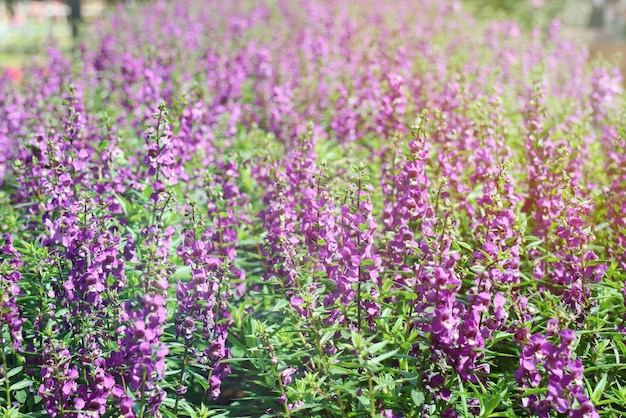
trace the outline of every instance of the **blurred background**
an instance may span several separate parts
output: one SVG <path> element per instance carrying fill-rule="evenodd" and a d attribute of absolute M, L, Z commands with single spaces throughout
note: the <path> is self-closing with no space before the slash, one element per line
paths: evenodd
<path fill-rule="evenodd" d="M 553 19 L 558 18 L 564 25 L 564 34 L 577 42 L 590 46 L 590 59 L 601 57 L 614 61 L 622 68 L 622 72 L 626 74 L 626 0 L 463 0 L 464 6 L 485 20 L 500 19 L 514 19 L 527 29 L 537 27 L 545 30 Z M 52 39 L 64 48 L 72 48 L 74 38 L 80 35 L 81 28 L 94 19 L 106 13 L 113 12 L 117 7 L 134 8 L 140 0 L 0 0 L 0 66 L 18 70 L 28 58 L 41 52 L 46 42 Z"/>
<path fill-rule="evenodd" d="M 626 74 L 626 0 L 464 0 L 465 5 L 477 15 L 485 19 L 514 19 L 527 29 L 538 28 L 546 30 L 554 19 L 559 19 L 563 24 L 562 34 L 577 43 L 587 45 L 589 49 L 589 60 L 603 59 L 615 64 L 621 69 L 622 74 Z M 626 77 L 623 84 L 626 86 Z"/>
<path fill-rule="evenodd" d="M 65 49 L 73 48 L 74 41 L 80 34 L 81 27 L 88 26 L 90 22 L 108 12 L 113 12 L 116 7 L 134 8 L 142 0 L 0 0 L 0 67 L 17 68 L 21 67 L 26 60 L 42 51 L 47 43 L 51 41 Z"/>

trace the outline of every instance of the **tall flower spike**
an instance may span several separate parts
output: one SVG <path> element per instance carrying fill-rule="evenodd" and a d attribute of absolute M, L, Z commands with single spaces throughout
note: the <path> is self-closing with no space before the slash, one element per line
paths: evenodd
<path fill-rule="evenodd" d="M 13 245 L 13 240 L 11 236 L 4 233 L 0 239 L 0 296 L 2 294 L 0 306 L 0 332 L 4 332 L 4 325 L 6 325 L 12 340 L 13 350 L 22 350 L 22 324 L 24 321 L 21 317 L 20 309 L 17 304 L 17 298 L 21 293 L 19 282 L 22 277 L 20 270 L 22 266 L 21 255 Z"/>

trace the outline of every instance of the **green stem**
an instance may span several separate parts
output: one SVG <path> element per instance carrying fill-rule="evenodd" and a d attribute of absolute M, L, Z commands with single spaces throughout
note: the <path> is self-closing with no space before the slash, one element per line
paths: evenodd
<path fill-rule="evenodd" d="M 184 375 L 186 368 L 187 362 L 187 358 L 188 350 L 189 348 L 187 344 L 185 344 L 185 350 L 183 356 L 183 363 L 182 361 L 180 380 L 181 384 L 183 384 Z M 177 415 L 178 406 L 180 398 L 178 391 L 176 391 L 176 395 L 174 409 L 174 415 Z"/>
<path fill-rule="evenodd" d="M 361 295 L 362 273 L 361 262 L 359 262 L 358 271 L 358 279 L 356 299 L 357 309 L 357 329 L 360 333 L 361 329 Z M 362 173 L 359 171 L 357 194 L 356 210 L 360 212 L 360 204 L 362 185 Z M 359 252 L 362 252 L 360 234 L 360 230 L 357 233 L 357 244 Z"/>
<path fill-rule="evenodd" d="M 309 317 L 311 320 L 311 325 L 313 329 L 313 333 L 316 345 L 317 348 L 320 354 L 320 358 L 324 366 L 323 370 L 330 371 L 330 365 L 327 359 L 322 346 L 320 337 L 315 317 L 309 307 L 308 312 Z M 343 416 L 347 416 L 346 413 L 345 408 L 339 394 L 337 394 L 337 399 L 338 405 L 341 411 Z"/>
<path fill-rule="evenodd" d="M 368 385 L 370 400 L 370 414 L 372 418 L 376 418 L 376 409 L 374 399 L 375 401 L 373 386 L 373 378 L 371 371 L 368 371 Z"/>
<path fill-rule="evenodd" d="M 144 418 L 145 408 L 145 397 L 146 399 L 145 393 L 146 373 L 146 369 L 145 364 L 142 369 L 143 369 L 142 375 L 141 394 L 140 407 L 139 414 L 139 418 Z"/>
<path fill-rule="evenodd" d="M 6 357 L 4 340 L 2 337 L 1 327 L 0 329 L 0 350 L 2 354 L 2 358 L 5 375 L 4 377 L 5 383 L 6 400 L 7 404 L 7 409 L 10 409 L 11 405 L 11 397 L 10 382 L 8 374 L 9 370 L 8 369 L 8 363 Z"/>
<path fill-rule="evenodd" d="M 58 389 L 59 395 L 58 393 L 59 399 L 59 413 L 61 418 L 65 418 L 65 412 L 62 399 L 63 399 L 60 392 L 61 392 L 63 384 L 62 383 L 61 377 L 59 373 L 60 369 L 58 366 L 56 369 L 56 379 L 58 383 L 59 381 Z"/>
<path fill-rule="evenodd" d="M 288 402 L 284 388 L 281 376 L 278 370 L 278 366 L 274 365 L 273 367 L 276 373 L 279 386 L 281 393 L 281 394 L 285 400 L 284 404 L 283 404 L 287 418 L 291 418 L 291 414 L 289 409 Z"/>
<path fill-rule="evenodd" d="M 203 394 L 201 400 L 201 405 L 205 405 L 206 401 L 207 401 L 208 391 L 209 390 L 203 390 Z M 212 370 L 207 377 L 207 381 L 210 380 L 210 379 L 212 375 Z"/>
<path fill-rule="evenodd" d="M 158 153 L 160 154 L 161 151 L 160 146 L 160 140 L 159 133 L 163 115 L 163 110 L 160 108 L 157 122 L 155 139 L 158 147 Z M 156 211 L 157 209 L 157 205 L 158 197 L 153 203 L 151 214 L 151 220 L 153 224 L 157 221 Z M 158 167 L 155 174 L 155 181 L 159 181 L 159 175 L 160 171 Z"/>
<path fill-rule="evenodd" d="M 44 312 L 44 302 L 43 297 L 44 287 L 42 274 L 40 269 L 37 269 L 37 273 L 39 284 L 38 295 L 39 307 L 39 311 L 42 319 L 46 319 L 46 315 Z M 43 330 L 45 330 L 45 321 L 41 321 L 40 328 L 37 333 L 39 338 L 39 347 L 43 346 Z"/>
<path fill-rule="evenodd" d="M 405 339 L 408 339 L 411 331 L 412 325 L 412 318 L 415 304 L 418 300 L 414 300 L 409 307 L 409 312 L 407 318 L 407 322 L 405 332 Z M 413 291 L 417 299 L 417 290 L 419 282 L 423 267 L 423 264 L 420 264 L 417 273 L 415 277 L 415 283 Z"/>
<path fill-rule="evenodd" d="M 167 196 L 166 200 L 161 208 L 159 215 L 157 215 L 156 219 L 155 223 L 156 222 L 161 225 L 164 212 L 172 198 L 172 194 L 168 193 Z"/>

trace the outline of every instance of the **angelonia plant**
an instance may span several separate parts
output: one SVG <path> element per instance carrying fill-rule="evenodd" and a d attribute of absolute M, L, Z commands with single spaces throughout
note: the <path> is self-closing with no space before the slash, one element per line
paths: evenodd
<path fill-rule="evenodd" d="M 475 19 L 460 1 L 398 0 L 393 2 L 324 0 L 267 1 L 159 0 L 128 9 L 120 8 L 91 24 L 72 52 L 51 45 L 26 65 L 18 79 L 8 70 L 0 70 L 0 415 L 5 417 L 124 418 L 173 417 L 618 417 L 626 415 L 626 126 L 622 75 L 607 63 L 588 63 L 586 50 L 562 37 L 560 22 L 530 32 L 513 22 Z"/>

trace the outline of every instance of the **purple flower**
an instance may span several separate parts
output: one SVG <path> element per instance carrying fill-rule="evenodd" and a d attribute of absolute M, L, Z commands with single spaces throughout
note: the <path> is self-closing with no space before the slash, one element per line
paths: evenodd
<path fill-rule="evenodd" d="M 306 317 L 307 313 L 305 308 L 302 307 L 305 305 L 305 300 L 300 297 L 296 296 L 292 296 L 290 300 L 291 305 L 298 313 L 304 317 Z"/>
<path fill-rule="evenodd" d="M 17 297 L 22 293 L 18 283 L 22 276 L 19 270 L 22 266 L 21 255 L 13 246 L 13 240 L 11 236 L 7 234 L 3 234 L 0 239 L 0 292 L 3 296 L 0 308 L 0 332 L 4 331 L 4 325 L 6 325 L 13 342 L 13 349 L 17 350 L 21 350 L 22 346 L 22 329 L 23 319 L 20 318 L 19 308 L 17 304 Z"/>
<path fill-rule="evenodd" d="M 283 385 L 287 385 L 291 384 L 292 380 L 292 375 L 297 372 L 297 369 L 291 367 L 284 370 L 280 373 L 283 383 Z"/>
<path fill-rule="evenodd" d="M 543 414 L 547 408 L 552 407 L 560 413 L 576 414 L 575 402 L 576 396 L 581 396 L 584 388 L 582 378 L 583 366 L 580 359 L 572 359 L 571 343 L 575 340 L 575 334 L 572 330 L 566 329 L 560 332 L 560 343 L 557 348 L 542 335 L 534 334 L 530 337 L 530 344 L 523 347 L 520 367 L 515 374 L 518 383 L 532 387 L 538 387 L 543 383 L 547 388 L 547 393 L 543 399 L 535 395 L 523 398 L 524 404 L 537 414 Z M 547 378 L 547 385 L 543 379 Z M 541 369 L 536 366 L 541 365 Z"/>

